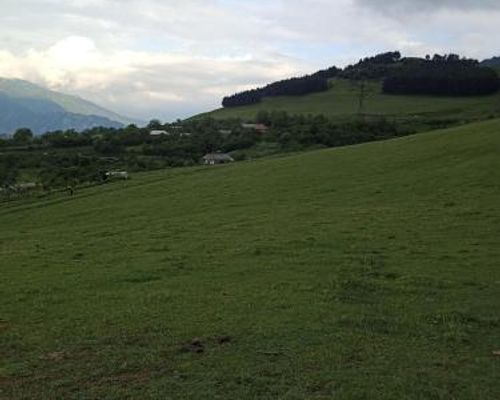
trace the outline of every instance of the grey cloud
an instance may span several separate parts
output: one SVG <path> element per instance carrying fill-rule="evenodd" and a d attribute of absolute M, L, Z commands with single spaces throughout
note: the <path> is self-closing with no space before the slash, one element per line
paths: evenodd
<path fill-rule="evenodd" d="M 354 3 L 362 7 L 367 7 L 376 11 L 388 14 L 415 13 L 430 12 L 442 10 L 493 10 L 495 9 L 500 10 L 500 1 L 496 0 L 410 0 L 354 0 Z"/>
<path fill-rule="evenodd" d="M 183 60 L 173 63 L 164 63 L 160 62 L 151 64 L 142 60 L 138 62 L 130 73 L 113 79 L 104 87 L 95 87 L 83 88 L 74 93 L 83 96 L 124 114 L 128 114 L 139 118 L 148 119 L 156 117 L 166 120 L 171 120 L 179 117 L 183 118 L 219 107 L 223 96 L 233 92 L 287 77 L 298 73 L 292 60 L 269 57 L 265 60 L 232 60 L 195 58 Z"/>

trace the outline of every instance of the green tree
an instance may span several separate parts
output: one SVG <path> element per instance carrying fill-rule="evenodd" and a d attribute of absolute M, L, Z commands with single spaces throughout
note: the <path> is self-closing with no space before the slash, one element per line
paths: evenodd
<path fill-rule="evenodd" d="M 154 130 L 159 130 L 163 129 L 163 127 L 161 121 L 157 119 L 154 119 L 150 121 L 147 126 L 147 129 Z"/>
<path fill-rule="evenodd" d="M 11 157 L 12 156 L 7 156 L 0 164 L 0 186 L 7 187 L 14 184 L 16 181 L 18 170 L 17 164 L 15 158 Z"/>
<path fill-rule="evenodd" d="M 256 118 L 256 122 L 259 123 L 267 125 L 269 125 L 271 124 L 271 120 L 269 112 L 266 110 L 260 110 L 257 114 Z"/>
<path fill-rule="evenodd" d="M 27 128 L 21 128 L 17 130 L 16 131 L 13 136 L 14 140 L 19 143 L 29 143 L 33 138 L 33 134 L 31 130 Z"/>

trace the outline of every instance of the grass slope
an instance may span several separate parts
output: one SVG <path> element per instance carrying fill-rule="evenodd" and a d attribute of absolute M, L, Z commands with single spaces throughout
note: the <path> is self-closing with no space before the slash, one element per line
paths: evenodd
<path fill-rule="evenodd" d="M 500 349 L 500 184 L 500 120 L 495 120 L 451 130 L 356 146 L 220 167 L 187 169 L 150 173 L 126 182 L 83 191 L 75 196 L 0 208 L 1 301 L 0 306 L 0 397 L 8 399 L 127 399 L 272 399 L 500 399 L 500 359 L 491 352 Z"/>
<path fill-rule="evenodd" d="M 500 93 L 492 96 L 463 97 L 458 98 L 431 96 L 413 96 L 387 95 L 381 93 L 381 83 L 371 82 L 368 86 L 368 94 L 363 112 L 368 114 L 390 116 L 412 116 L 417 115 L 441 118 L 454 117 L 459 114 L 465 119 L 483 118 L 489 115 L 500 115 Z M 332 80 L 332 88 L 326 92 L 296 97 L 283 97 L 265 98 L 263 102 L 256 105 L 232 108 L 220 109 L 210 113 L 200 115 L 223 119 L 237 117 L 252 120 L 260 110 L 274 111 L 272 110 L 286 111 L 292 114 L 323 114 L 330 117 L 342 117 L 351 116 L 358 112 L 359 98 L 359 90 L 352 82 L 345 80 Z"/>

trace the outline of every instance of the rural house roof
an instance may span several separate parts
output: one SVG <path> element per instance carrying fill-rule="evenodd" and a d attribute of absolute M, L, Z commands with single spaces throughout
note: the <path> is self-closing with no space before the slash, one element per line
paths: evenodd
<path fill-rule="evenodd" d="M 235 160 L 229 155 L 225 153 L 211 153 L 207 154 L 202 158 L 206 161 L 222 161 L 231 162 Z"/>
<path fill-rule="evenodd" d="M 158 136 L 165 135 L 169 135 L 169 133 L 167 131 L 163 130 L 151 130 L 150 133 L 151 136 Z"/>
<path fill-rule="evenodd" d="M 252 129 L 258 131 L 263 132 L 268 130 L 268 127 L 266 125 L 258 123 L 242 123 L 241 126 L 245 129 Z"/>

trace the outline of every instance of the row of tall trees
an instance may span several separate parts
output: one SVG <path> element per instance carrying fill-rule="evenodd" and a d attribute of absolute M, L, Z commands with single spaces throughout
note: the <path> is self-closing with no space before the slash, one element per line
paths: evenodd
<path fill-rule="evenodd" d="M 463 58 L 455 54 L 427 56 L 423 58 L 409 57 L 404 59 L 399 51 L 392 51 L 361 59 L 358 63 L 347 66 L 343 70 L 333 67 L 299 78 L 294 78 L 273 83 L 264 87 L 235 94 L 224 98 L 222 103 L 224 107 L 232 107 L 248 105 L 259 103 L 264 97 L 281 96 L 295 96 L 328 90 L 328 79 L 335 77 L 361 82 L 368 80 L 384 80 L 383 89 L 385 93 L 396 94 L 418 94 L 441 95 L 482 95 L 496 92 L 500 87 L 499 79 L 495 71 L 480 65 L 478 60 Z"/>
<path fill-rule="evenodd" d="M 476 60 L 462 59 L 455 55 L 434 56 L 434 58 L 406 63 L 400 68 L 395 69 L 384 79 L 383 86 L 384 93 L 393 94 L 413 94 L 444 95 L 451 96 L 484 95 L 495 93 L 500 89 L 500 80 L 496 72 L 489 68 L 480 66 Z"/>
<path fill-rule="evenodd" d="M 388 72 L 402 62 L 401 52 L 395 51 L 393 52 L 388 52 L 379 54 L 375 56 L 362 59 L 356 64 L 345 67 L 339 74 L 340 78 L 353 80 L 374 79 L 381 79 L 388 75 Z"/>
<path fill-rule="evenodd" d="M 413 120 L 405 122 L 371 117 L 333 120 L 321 115 L 290 115 L 283 111 L 260 111 L 255 121 L 265 124 L 270 128 L 264 134 L 244 128 L 240 119 L 220 120 L 211 118 L 195 119 L 169 124 L 155 122 L 154 126 L 171 133 L 167 135 L 151 136 L 148 128 L 139 128 L 133 125 L 121 129 L 107 128 L 96 128 L 80 133 L 72 131 L 52 132 L 42 136 L 31 138 L 24 134 L 4 141 L 0 161 L 0 187 L 8 188 L 29 179 L 42 185 L 44 189 L 71 187 L 88 183 L 105 182 L 107 170 L 125 170 L 131 172 L 151 170 L 169 167 L 178 167 L 198 164 L 205 153 L 220 151 L 229 152 L 238 160 L 289 151 L 298 151 L 309 148 L 341 146 L 406 135 L 423 129 L 416 127 Z M 445 126 L 450 126 L 458 121 L 444 121 Z M 19 140 L 29 140 L 29 144 L 19 145 Z"/>
<path fill-rule="evenodd" d="M 96 128 L 80 133 L 72 131 L 51 132 L 39 137 L 30 138 L 26 135 L 7 140 L 0 156 L 0 186 L 7 187 L 16 184 L 18 176 L 30 176 L 33 181 L 42 184 L 44 188 L 56 188 L 79 185 L 90 182 L 105 182 L 105 171 L 114 170 L 141 171 L 169 167 L 175 167 L 198 164 L 205 153 L 218 151 L 231 152 L 237 158 L 244 158 L 247 150 L 253 154 L 260 145 L 274 147 L 276 152 L 306 148 L 313 146 L 339 146 L 402 134 L 398 127 L 384 120 L 378 120 L 374 122 L 358 121 L 339 123 L 322 116 L 295 116 L 282 112 L 260 112 L 256 121 L 267 124 L 270 129 L 265 134 L 242 128 L 242 121 L 237 119 L 222 121 L 209 118 L 185 121 L 180 124 L 158 124 L 158 127 L 174 133 L 169 135 L 151 136 L 147 128 L 139 128 L 132 125 L 122 129 Z M 20 138 L 26 142 L 24 146 L 18 145 Z M 187 136 L 180 132 L 191 132 Z"/>
<path fill-rule="evenodd" d="M 326 91 L 328 88 L 328 79 L 336 76 L 339 71 L 335 66 L 331 68 L 319 71 L 314 74 L 280 81 L 273 83 L 261 88 L 246 91 L 225 97 L 222 103 L 223 107 L 232 107 L 255 104 L 260 102 L 264 97 L 283 96 L 299 96 L 317 92 Z"/>
<path fill-rule="evenodd" d="M 396 64 L 401 61 L 401 54 L 398 52 L 388 52 L 360 60 L 357 64 L 349 66 L 342 70 L 334 66 L 327 69 L 321 70 L 311 75 L 274 82 L 264 87 L 250 90 L 238 93 L 225 97 L 222 102 L 223 107 L 233 107 L 256 104 L 262 101 L 263 97 L 284 96 L 299 96 L 328 90 L 328 80 L 337 76 L 347 79 L 359 80 L 366 79 L 375 79 L 385 77 L 392 65 Z"/>

